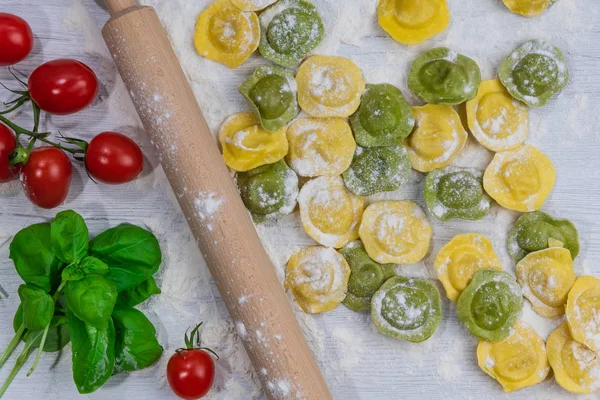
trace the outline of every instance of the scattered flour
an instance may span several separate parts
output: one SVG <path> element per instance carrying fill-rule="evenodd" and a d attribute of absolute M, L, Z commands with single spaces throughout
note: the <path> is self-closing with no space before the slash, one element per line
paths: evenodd
<path fill-rule="evenodd" d="M 198 215 L 202 221 L 208 222 L 207 227 L 208 231 L 212 231 L 213 227 L 210 222 L 213 218 L 219 211 L 225 200 L 223 198 L 217 197 L 215 193 L 204 193 L 200 192 L 194 201 L 194 205 L 196 209 Z"/>

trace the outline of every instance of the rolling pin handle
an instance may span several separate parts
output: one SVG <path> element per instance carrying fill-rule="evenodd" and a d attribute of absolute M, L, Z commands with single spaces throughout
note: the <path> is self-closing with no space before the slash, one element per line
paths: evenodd
<path fill-rule="evenodd" d="M 137 0 L 105 0 L 105 4 L 108 11 L 111 17 L 115 17 L 120 13 L 130 8 L 138 6 Z"/>

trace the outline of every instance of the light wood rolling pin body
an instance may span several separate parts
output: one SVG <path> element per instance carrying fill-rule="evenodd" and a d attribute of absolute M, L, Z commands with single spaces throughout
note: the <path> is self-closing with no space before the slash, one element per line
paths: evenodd
<path fill-rule="evenodd" d="M 161 163 L 216 283 L 242 338 L 249 356 L 270 399 L 293 399 L 326 400 L 332 398 L 296 320 L 270 260 L 263 247 L 221 156 L 215 140 L 208 127 L 159 19 L 152 8 L 138 6 L 134 0 L 105 0 L 106 5 L 112 17 L 103 28 L 103 36 L 127 87 L 147 133 L 155 147 Z"/>

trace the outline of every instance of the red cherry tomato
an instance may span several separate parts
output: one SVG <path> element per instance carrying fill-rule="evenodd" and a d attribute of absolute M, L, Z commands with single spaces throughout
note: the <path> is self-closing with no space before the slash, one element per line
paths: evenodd
<path fill-rule="evenodd" d="M 27 57 L 33 48 L 33 36 L 32 31 L 28 23 L 18 16 L 7 13 L 0 13 L 0 67 L 13 65 L 21 61 Z"/>
<path fill-rule="evenodd" d="M 215 365 L 213 359 L 206 351 L 199 349 L 182 350 L 178 353 L 174 354 L 170 359 L 167 366 L 167 376 L 169 384 L 175 394 L 183 399 L 190 400 L 195 400 L 200 398 L 207 394 L 212 386 L 215 375 Z"/>
<path fill-rule="evenodd" d="M 72 175 L 72 166 L 70 161 L 66 154 L 61 150 L 54 147 L 46 146 L 33 149 L 26 164 L 22 167 L 20 175 L 21 182 L 27 196 L 32 203 L 40 207 L 49 209 L 61 205 L 66 199 L 69 191 Z"/>
<path fill-rule="evenodd" d="M 16 142 L 15 138 L 10 130 L 4 125 L 0 123 L 0 183 L 5 183 L 13 180 L 16 172 L 16 168 L 11 168 L 9 161 L 9 156 L 12 151 L 16 149 Z"/>
<path fill-rule="evenodd" d="M 34 70 L 30 76 L 28 82 L 30 96 L 42 110 L 50 114 L 63 115 L 75 113 L 83 109 L 92 103 L 98 91 L 98 82 L 95 74 L 88 66 L 81 62 L 69 59 L 59 59 L 44 63 Z"/>
<path fill-rule="evenodd" d="M 92 139 L 87 149 L 85 159 L 87 170 L 93 178 L 103 183 L 112 184 L 120 184 L 132 181 L 143 171 L 143 155 L 138 145 L 128 137 L 119 133 L 113 132 L 103 132 Z"/>

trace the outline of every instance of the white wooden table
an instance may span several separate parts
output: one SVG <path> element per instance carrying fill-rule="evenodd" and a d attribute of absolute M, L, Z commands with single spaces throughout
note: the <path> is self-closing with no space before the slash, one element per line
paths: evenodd
<path fill-rule="evenodd" d="M 134 183 L 116 187 L 92 184 L 81 168 L 77 168 L 68 202 L 57 210 L 44 211 L 30 205 L 16 184 L 0 186 L 0 282 L 10 297 L 0 300 L 0 348 L 4 348 L 12 336 L 11 321 L 18 304 L 17 288 L 20 282 L 7 255 L 11 236 L 22 227 L 51 218 L 58 210 L 73 209 L 85 216 L 93 234 L 124 221 L 145 225 L 157 234 L 166 256 L 158 278 L 164 292 L 143 307 L 157 327 L 166 354 L 156 366 L 134 374 L 114 376 L 105 387 L 88 397 L 96 399 L 173 399 L 163 374 L 168 356 L 182 344 L 184 329 L 202 320 L 207 321 L 206 344 L 222 354 L 223 366 L 234 374 L 224 389 L 212 393 L 210 398 L 227 400 L 261 398 L 251 367 L 153 152 L 97 29 L 108 17 L 95 0 L 1 0 L 0 10 L 19 14 L 30 22 L 37 38 L 33 55 L 18 67 L 27 74 L 43 61 L 63 57 L 77 58 L 89 64 L 97 73 L 102 84 L 99 98 L 92 107 L 74 116 L 46 118 L 43 127 L 89 139 L 103 130 L 119 130 L 137 140 L 147 157 L 144 176 Z M 449 0 L 453 23 L 447 32 L 423 45 L 407 49 L 389 39 L 375 23 L 374 0 L 346 0 L 341 13 L 339 0 L 314 0 L 316 6 L 327 11 L 328 41 L 319 51 L 350 57 L 361 67 L 368 81 L 398 84 L 413 105 L 419 102 L 406 89 L 406 74 L 411 61 L 423 50 L 443 44 L 478 60 L 485 80 L 493 77 L 502 58 L 522 42 L 534 38 L 547 39 L 563 49 L 570 65 L 571 81 L 561 96 L 544 108 L 531 111 L 531 143 L 545 151 L 555 163 L 558 178 L 554 191 L 543 209 L 571 219 L 579 227 L 583 250 L 576 262 L 578 271 L 600 275 L 600 182 L 596 176 L 600 168 L 600 5 L 597 0 L 561 0 L 542 18 L 529 20 L 510 14 L 498 0 Z M 542 384 L 507 395 L 475 365 L 476 340 L 467 333 L 456 319 L 454 306 L 444 300 L 444 318 L 434 338 L 419 346 L 387 338 L 375 332 L 367 315 L 353 313 L 342 306 L 327 315 L 313 316 L 297 315 L 336 399 L 574 399 L 550 378 Z M 257 55 L 237 71 L 222 70 L 196 80 L 207 60 L 187 61 L 184 65 L 213 130 L 227 114 L 246 108 L 235 89 L 261 60 Z M 27 379 L 23 370 L 6 395 L 6 399 L 74 399 L 78 396 L 71 378 L 70 345 L 59 356 L 45 354 L 35 374 Z M 402 274 L 432 277 L 432 261 L 437 250 L 455 234 L 474 231 L 490 236 L 508 271 L 513 268 L 505 249 L 505 236 L 516 215 L 497 208 L 481 222 L 434 223 L 434 247 L 423 263 L 398 269 Z M 312 243 L 300 229 L 297 215 L 258 228 L 281 274 L 286 258 L 300 246 Z M 196 15 L 209 0 L 175 0 L 145 0 L 157 6 L 161 18 L 171 8 L 185 3 L 196 12 L 178 16 L 177 21 L 164 20 L 179 55 L 190 43 Z M 382 197 L 422 201 L 422 177 L 414 172 L 412 182 L 399 191 Z M 484 167 L 491 155 L 472 143 L 456 163 Z M 210 110 L 210 99 L 217 96 L 231 100 L 225 110 Z M 189 34 L 179 38 L 175 25 L 182 23 L 189 27 Z M 16 121 L 25 125 L 31 120 L 29 111 L 16 116 Z M 0 380 L 7 376 L 14 358 L 0 371 Z M 2 68 L 0 80 L 10 82 L 9 74 Z M 547 335 L 548 326 L 537 322 L 538 329 Z M 0 91 L 0 100 L 8 98 Z"/>

